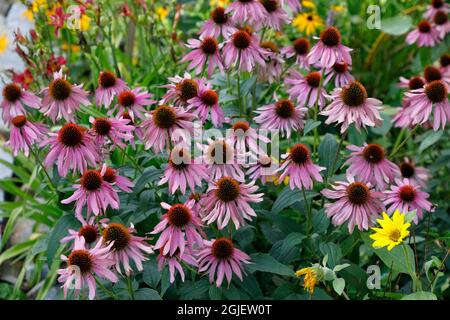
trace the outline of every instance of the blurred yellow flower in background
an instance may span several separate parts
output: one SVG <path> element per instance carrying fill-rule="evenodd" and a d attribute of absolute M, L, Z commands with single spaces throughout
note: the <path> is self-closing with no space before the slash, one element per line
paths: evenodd
<path fill-rule="evenodd" d="M 317 29 L 323 26 L 323 22 L 321 18 L 317 14 L 313 13 L 301 13 L 297 15 L 297 17 L 293 20 L 292 24 L 301 32 L 305 32 L 307 36 L 308 35 L 315 33 Z"/>
<path fill-rule="evenodd" d="M 346 8 L 344 6 L 340 5 L 334 5 L 332 8 L 333 11 L 338 12 L 343 12 Z"/>
<path fill-rule="evenodd" d="M 46 9 L 47 7 L 47 0 L 34 0 L 32 3 L 31 8 L 32 12 L 37 12 L 42 9 Z"/>
<path fill-rule="evenodd" d="M 210 6 L 213 7 L 218 7 L 218 6 L 222 7 L 226 7 L 230 2 L 230 0 L 210 0 Z"/>
<path fill-rule="evenodd" d="M 304 276 L 303 282 L 303 286 L 305 290 L 309 292 L 310 295 L 313 295 L 315 287 L 317 280 L 317 275 L 313 268 L 309 267 L 308 268 L 304 268 L 297 271 L 296 272 L 296 276 L 299 277 Z"/>
<path fill-rule="evenodd" d="M 7 50 L 9 41 L 5 33 L 1 33 L 0 36 L 0 54 L 2 54 Z"/>
<path fill-rule="evenodd" d="M 167 17 L 169 13 L 169 12 L 166 8 L 162 7 L 157 7 L 155 11 L 158 16 L 160 20 L 165 20 Z"/>
<path fill-rule="evenodd" d="M 80 18 L 80 29 L 81 31 L 85 31 L 89 30 L 91 18 L 85 14 L 82 14 Z"/>
<path fill-rule="evenodd" d="M 32 22 L 34 21 L 33 12 L 32 10 L 28 9 L 24 11 L 21 15 L 21 16 L 26 18 L 28 21 Z"/>
<path fill-rule="evenodd" d="M 301 1 L 302 7 L 307 8 L 314 9 L 316 8 L 315 4 L 311 1 Z"/>

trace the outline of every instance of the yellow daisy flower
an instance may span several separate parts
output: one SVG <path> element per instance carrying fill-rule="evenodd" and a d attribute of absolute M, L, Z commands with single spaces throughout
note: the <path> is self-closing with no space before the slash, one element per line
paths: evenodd
<path fill-rule="evenodd" d="M 24 11 L 21 15 L 21 16 L 25 18 L 29 21 L 32 22 L 34 21 L 33 12 L 32 10 L 28 9 Z"/>
<path fill-rule="evenodd" d="M 166 8 L 162 7 L 157 7 L 155 11 L 157 15 L 158 15 L 160 20 L 165 20 L 169 13 L 169 12 Z"/>
<path fill-rule="evenodd" d="M 410 233 L 408 229 L 411 224 L 409 223 L 405 223 L 405 214 L 401 213 L 397 210 L 396 210 L 393 215 L 392 221 L 389 216 L 383 211 L 383 219 L 377 219 L 377 221 L 381 226 L 381 228 L 371 228 L 376 232 L 369 237 L 374 240 L 373 247 L 383 247 L 387 246 L 387 249 L 390 251 L 396 246 L 402 243 L 405 237 L 407 237 Z"/>
<path fill-rule="evenodd" d="M 308 35 L 315 33 L 317 29 L 323 26 L 323 22 L 321 18 L 317 15 L 314 13 L 309 13 L 303 12 L 305 13 L 299 13 L 292 23 L 300 32 L 304 32 L 307 36 Z"/>
<path fill-rule="evenodd" d="M 5 33 L 1 33 L 0 36 L 0 54 L 2 54 L 7 50 L 9 41 Z"/>
<path fill-rule="evenodd" d="M 313 268 L 309 267 L 308 268 L 304 268 L 297 271 L 296 272 L 296 276 L 299 277 L 304 276 L 303 282 L 303 286 L 305 290 L 309 292 L 310 295 L 313 295 L 315 286 L 317 281 L 317 275 Z"/>

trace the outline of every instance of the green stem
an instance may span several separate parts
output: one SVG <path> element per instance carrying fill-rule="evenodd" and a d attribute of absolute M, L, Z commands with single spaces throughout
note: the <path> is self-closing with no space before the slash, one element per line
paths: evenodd
<path fill-rule="evenodd" d="M 241 53 L 240 51 L 238 55 L 237 68 L 237 89 L 238 103 L 240 116 L 241 118 L 243 114 L 241 97 L 240 76 L 240 67 L 241 57 Z"/>
<path fill-rule="evenodd" d="M 126 149 L 121 148 L 120 146 L 116 145 L 123 154 L 132 164 L 135 169 L 141 174 L 143 173 L 143 171 L 140 167 L 136 160 L 128 154 L 125 150 Z M 111 137 L 110 139 L 112 140 Z"/>
<path fill-rule="evenodd" d="M 401 143 L 396 146 L 395 146 L 393 150 L 389 156 L 390 159 L 392 159 L 392 158 L 403 146 L 413 135 L 416 131 L 418 129 L 419 125 L 416 125 L 409 133 Z"/>
<path fill-rule="evenodd" d="M 325 71 L 325 67 L 322 71 L 321 77 L 318 89 L 317 97 L 314 106 L 314 121 L 317 121 L 318 113 L 318 105 L 320 97 L 320 93 L 323 86 L 323 80 Z M 316 126 L 314 129 L 314 138 L 313 153 L 316 154 L 319 136 L 318 133 L 318 129 Z"/>
<path fill-rule="evenodd" d="M 50 185 L 52 189 L 55 193 L 57 192 L 57 188 L 50 177 L 45 167 L 40 159 L 33 149 L 32 147 L 26 139 L 25 140 L 26 142 L 30 151 L 30 152 L 43 170 L 45 174 L 45 175 L 50 183 Z"/>
<path fill-rule="evenodd" d="M 307 234 L 308 238 L 310 238 L 312 231 L 312 207 L 311 209 L 312 205 L 311 203 L 311 207 L 308 203 L 305 189 L 302 185 L 302 192 L 305 203 L 305 205 L 307 212 Z"/>
<path fill-rule="evenodd" d="M 107 289 L 96 277 L 95 279 L 97 284 L 100 288 L 103 291 L 114 300 L 118 300 L 118 296 L 112 291 Z"/>
<path fill-rule="evenodd" d="M 130 298 L 132 299 L 130 300 L 135 300 L 135 298 L 132 286 L 131 276 L 127 276 L 127 286 Z"/>
<path fill-rule="evenodd" d="M 406 261 L 405 261 L 408 271 L 408 272 L 412 279 L 413 283 L 413 292 L 416 292 L 418 289 L 419 291 L 421 290 L 421 286 L 416 274 L 411 268 L 410 264 L 409 263 L 409 257 L 405 243 L 403 241 L 402 246 Z"/>

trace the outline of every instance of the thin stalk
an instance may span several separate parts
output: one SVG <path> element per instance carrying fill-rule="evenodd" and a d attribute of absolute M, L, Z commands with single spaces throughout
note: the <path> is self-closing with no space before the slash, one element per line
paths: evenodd
<path fill-rule="evenodd" d="M 317 121 L 318 113 L 318 105 L 320 97 L 320 93 L 323 86 L 323 80 L 325 71 L 325 67 L 322 71 L 321 77 L 318 89 L 317 96 L 314 106 L 314 121 Z M 317 146 L 319 137 L 318 133 L 318 129 L 316 126 L 314 129 L 314 138 L 313 153 L 315 154 L 317 150 Z"/>
<path fill-rule="evenodd" d="M 112 291 L 107 289 L 96 277 L 95 280 L 97 284 L 100 288 L 103 291 L 109 296 L 115 300 L 118 300 L 118 296 Z"/>
<path fill-rule="evenodd" d="M 413 135 L 416 131 L 418 129 L 419 125 L 416 125 L 409 133 L 402 142 L 395 147 L 389 156 L 389 158 L 393 159 L 392 158 L 404 145 Z"/>
<path fill-rule="evenodd" d="M 50 177 L 45 167 L 40 159 L 33 149 L 32 147 L 27 140 L 26 138 L 25 140 L 26 142 L 30 151 L 30 152 L 41 167 L 43 170 L 45 174 L 45 175 L 50 183 L 50 185 L 52 189 L 55 193 L 57 192 L 57 188 Z"/>
<path fill-rule="evenodd" d="M 135 298 L 132 286 L 131 276 L 127 276 L 127 286 L 130 298 L 132 299 L 130 300 L 135 300 Z"/>
<path fill-rule="evenodd" d="M 243 114 L 241 97 L 240 76 L 240 67 L 241 57 L 241 53 L 239 50 L 237 65 L 237 91 L 239 110 L 240 116 L 241 118 Z"/>
<path fill-rule="evenodd" d="M 308 239 L 311 235 L 312 229 L 312 202 L 310 207 L 310 205 L 308 205 L 308 203 L 305 189 L 302 184 L 302 192 L 305 203 L 305 206 L 307 210 L 307 233 Z"/>

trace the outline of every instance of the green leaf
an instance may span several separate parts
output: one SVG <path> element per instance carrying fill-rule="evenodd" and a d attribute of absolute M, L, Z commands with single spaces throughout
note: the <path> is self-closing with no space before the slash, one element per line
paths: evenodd
<path fill-rule="evenodd" d="M 304 198 L 301 190 L 295 189 L 291 190 L 289 186 L 285 186 L 281 192 L 278 196 L 272 207 L 271 212 L 274 214 L 278 213 L 284 209 L 292 205 L 297 202 L 304 203 Z M 315 191 L 306 190 L 306 197 L 308 201 L 318 194 Z"/>
<path fill-rule="evenodd" d="M 161 272 L 158 271 L 157 265 L 155 259 L 154 260 L 153 257 L 149 261 L 144 264 L 143 279 L 144 282 L 148 285 L 153 288 L 157 288 L 157 286 L 161 279 Z"/>
<path fill-rule="evenodd" d="M 315 233 L 320 233 L 318 234 L 324 233 L 326 232 L 330 223 L 330 219 L 328 218 L 324 212 L 324 209 L 322 209 L 314 214 L 313 215 L 313 229 Z"/>
<path fill-rule="evenodd" d="M 437 300 L 437 299 L 436 295 L 431 292 L 426 292 L 422 291 L 420 292 L 416 292 L 405 296 L 400 300 Z"/>
<path fill-rule="evenodd" d="M 434 144 L 439 141 L 445 131 L 441 130 L 439 131 L 431 131 L 425 135 L 425 136 L 421 142 L 419 148 L 419 153 L 424 151 L 426 149 Z"/>
<path fill-rule="evenodd" d="M 305 124 L 303 132 L 303 135 L 306 136 L 307 134 L 308 133 L 316 128 L 316 127 L 320 126 L 321 122 L 319 121 L 315 121 L 311 119 L 308 119 Z"/>
<path fill-rule="evenodd" d="M 300 244 L 306 237 L 305 235 L 298 233 L 290 233 L 286 238 L 275 243 L 272 247 L 270 251 L 270 255 L 271 255 L 279 261 L 281 262 L 288 263 L 298 257 L 300 250 L 296 246 Z"/>
<path fill-rule="evenodd" d="M 319 165 L 320 165 L 326 168 L 324 172 L 327 176 L 331 176 L 338 167 L 335 163 L 335 167 L 333 172 L 329 172 L 335 160 L 339 145 L 332 134 L 326 134 L 324 138 L 320 144 L 318 148 L 319 161 Z"/>
<path fill-rule="evenodd" d="M 381 23 L 381 30 L 386 33 L 392 35 L 396 35 L 396 36 L 404 34 L 409 31 L 412 26 L 412 19 L 410 16 L 404 15 L 398 15 L 398 16 L 387 18 L 382 20 Z"/>
<path fill-rule="evenodd" d="M 213 285 L 209 287 L 209 296 L 211 300 L 221 300 L 222 298 L 222 288 L 218 288 L 217 286 Z"/>
<path fill-rule="evenodd" d="M 272 255 L 261 253 L 256 253 L 251 255 L 251 260 L 252 264 L 247 265 L 247 269 L 248 269 L 250 273 L 257 271 L 272 273 L 284 276 L 290 276 L 294 278 L 295 274 L 292 269 L 285 265 L 281 263 L 271 256 Z"/>
<path fill-rule="evenodd" d="M 321 243 L 319 247 L 321 252 L 324 256 L 328 255 L 328 265 L 332 268 L 339 264 L 339 263 L 342 258 L 342 252 L 340 246 L 334 243 L 329 242 L 327 243 Z"/>
<path fill-rule="evenodd" d="M 333 280 L 332 284 L 335 291 L 337 293 L 340 295 L 341 295 L 345 287 L 345 280 L 342 278 L 337 278 Z"/>
<path fill-rule="evenodd" d="M 180 298 L 181 300 L 185 300 L 200 299 L 206 298 L 206 293 L 209 291 L 210 285 L 207 279 L 204 278 L 200 280 L 195 282 L 191 281 L 186 281 L 181 285 L 179 290 Z"/>
<path fill-rule="evenodd" d="M 133 193 L 136 194 L 140 193 L 145 187 L 148 183 L 152 182 L 160 178 L 162 174 L 162 170 L 155 168 L 148 168 L 142 173 L 135 183 L 135 185 L 133 189 Z"/>
<path fill-rule="evenodd" d="M 162 299 L 158 293 L 158 292 L 152 289 L 148 288 L 141 288 L 135 292 L 135 299 L 138 300 L 162 300 Z"/>
<path fill-rule="evenodd" d="M 396 246 L 390 251 L 385 248 L 372 248 L 373 240 L 370 238 L 368 233 L 361 233 L 361 237 L 366 245 L 381 259 L 386 266 L 395 270 L 403 273 L 410 274 L 409 270 L 411 269 L 413 273 L 415 269 L 414 253 L 410 247 L 406 245 L 406 249 L 408 254 L 408 261 L 406 261 L 404 251 L 401 245 Z"/>
<path fill-rule="evenodd" d="M 49 266 L 50 266 L 57 250 L 61 246 L 60 241 L 63 237 L 68 235 L 68 229 L 72 229 L 77 230 L 81 227 L 81 223 L 76 219 L 73 213 L 69 213 L 61 217 L 61 218 L 57 223 L 53 229 L 49 237 L 48 245 L 47 250 L 47 262 Z"/>
<path fill-rule="evenodd" d="M 3 252 L 0 256 L 0 266 L 7 260 L 15 257 L 31 249 L 38 239 L 32 239 L 34 240 L 30 240 L 23 242 L 19 243 L 9 248 Z"/>

